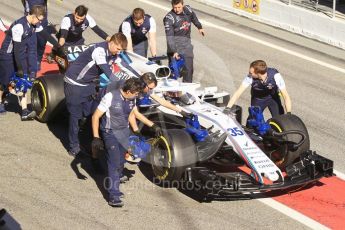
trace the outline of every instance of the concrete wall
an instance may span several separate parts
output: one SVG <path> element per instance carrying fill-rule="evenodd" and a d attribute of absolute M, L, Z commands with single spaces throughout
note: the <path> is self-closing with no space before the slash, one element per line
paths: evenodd
<path fill-rule="evenodd" d="M 316 39 L 341 48 L 345 50 L 345 20 L 335 18 L 333 19 L 320 12 L 316 12 L 292 5 L 288 5 L 276 0 L 261 0 L 260 7 L 260 13 L 257 15 L 250 13 L 244 11 L 233 7 L 233 0 L 194 0 L 196 1 L 222 9 L 271 25 L 278 27 L 312 38 Z"/>

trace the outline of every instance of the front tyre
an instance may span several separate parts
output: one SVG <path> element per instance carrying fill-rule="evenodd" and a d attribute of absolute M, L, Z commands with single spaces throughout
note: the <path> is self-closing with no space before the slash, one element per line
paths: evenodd
<path fill-rule="evenodd" d="M 178 183 L 181 179 L 185 171 L 188 167 L 192 167 L 196 164 L 197 160 L 197 153 L 196 148 L 194 142 L 189 134 L 183 130 L 179 129 L 168 129 L 166 137 L 161 137 L 154 140 L 152 144 L 152 150 L 150 154 L 150 161 L 155 179 L 157 179 L 159 183 L 164 182 L 164 183 L 169 182 L 172 186 L 174 182 Z"/>
<path fill-rule="evenodd" d="M 301 145 L 294 151 L 289 150 L 288 146 L 286 145 L 281 146 L 279 150 L 275 153 L 274 160 L 279 168 L 284 168 L 291 164 L 299 158 L 302 153 L 310 149 L 310 144 L 309 135 L 307 129 L 305 125 L 301 119 L 295 115 L 291 114 L 285 114 L 283 115 L 277 116 L 270 119 L 269 122 L 270 125 L 273 130 L 279 133 L 290 131 L 295 131 L 303 133 L 305 135 L 305 139 L 302 145 Z M 297 143 L 301 141 L 301 135 L 295 134 L 288 134 L 284 136 L 284 140 L 291 141 Z"/>

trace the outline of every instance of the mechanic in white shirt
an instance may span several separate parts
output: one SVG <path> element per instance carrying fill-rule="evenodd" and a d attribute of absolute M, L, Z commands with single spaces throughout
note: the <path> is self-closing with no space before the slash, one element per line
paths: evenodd
<path fill-rule="evenodd" d="M 156 42 L 156 23 L 153 17 L 145 13 L 143 9 L 139 8 L 134 8 L 132 15 L 130 15 L 124 20 L 120 26 L 119 31 L 123 33 L 127 37 L 128 43 L 127 50 L 132 51 L 142 56 L 147 57 L 148 44 L 150 46 L 150 50 L 153 57 L 157 55 Z"/>
<path fill-rule="evenodd" d="M 289 95 L 286 89 L 286 86 L 282 76 L 276 69 L 272 68 L 268 68 L 266 63 L 262 60 L 256 60 L 250 64 L 249 73 L 245 78 L 239 88 L 235 92 L 231 98 L 226 108 L 224 109 L 224 113 L 228 114 L 232 112 L 232 107 L 238 99 L 248 86 L 251 86 L 251 106 L 259 106 L 263 112 L 268 106 L 268 108 L 272 116 L 273 117 L 280 114 L 284 114 L 284 109 L 281 102 L 280 97 L 280 93 L 283 98 L 285 103 L 285 110 L 287 113 L 291 113 L 291 100 Z"/>
<path fill-rule="evenodd" d="M 129 140 L 130 132 L 129 127 L 130 117 L 137 118 L 152 129 L 158 137 L 162 135 L 161 128 L 137 111 L 136 102 L 136 98 L 141 91 L 143 86 L 142 81 L 137 78 L 131 78 L 122 83 L 118 82 L 114 82 L 109 85 L 106 90 L 106 94 L 102 97 L 101 101 L 92 117 L 92 128 L 93 134 L 92 149 L 105 149 L 108 169 L 108 175 L 107 179 L 109 183 L 107 187 L 109 194 L 108 204 L 113 207 L 122 207 L 124 204 L 120 197 L 124 194 L 120 192 L 119 185 L 125 162 L 124 154 L 129 148 Z M 99 128 L 102 132 L 102 140 L 99 132 Z"/>
<path fill-rule="evenodd" d="M 88 13 L 88 8 L 83 5 L 79 5 L 75 10 L 74 14 L 69 14 L 65 16 L 62 20 L 59 32 L 57 36 L 58 37 L 60 46 L 84 45 L 85 40 L 81 34 L 89 27 L 99 36 L 105 40 L 109 41 L 111 37 L 98 26 L 95 21 Z"/>

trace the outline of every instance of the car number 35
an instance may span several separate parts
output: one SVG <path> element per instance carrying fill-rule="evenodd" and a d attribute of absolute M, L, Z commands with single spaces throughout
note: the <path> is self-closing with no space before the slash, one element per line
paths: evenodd
<path fill-rule="evenodd" d="M 227 131 L 229 132 L 231 136 L 240 136 L 244 134 L 238 127 L 233 127 L 235 128 L 228 128 Z"/>

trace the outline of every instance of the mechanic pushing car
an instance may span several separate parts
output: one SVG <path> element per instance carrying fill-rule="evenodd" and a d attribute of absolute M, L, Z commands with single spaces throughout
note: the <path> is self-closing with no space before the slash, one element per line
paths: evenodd
<path fill-rule="evenodd" d="M 69 147 L 68 154 L 75 157 L 80 151 L 78 135 L 79 127 L 79 120 L 87 116 L 91 115 L 91 109 L 94 95 L 96 95 L 96 89 L 99 79 L 99 75 L 104 73 L 109 81 L 116 81 L 120 79 L 113 74 L 119 69 L 116 63 L 119 53 L 127 47 L 127 38 L 121 33 L 116 33 L 111 38 L 109 42 L 105 42 L 97 43 L 86 50 L 69 66 L 65 74 L 64 80 L 65 82 L 64 89 L 66 101 L 66 105 L 69 112 L 69 127 L 68 131 L 69 141 Z"/>
<path fill-rule="evenodd" d="M 29 59 L 28 57 L 29 64 L 28 62 L 29 68 L 30 78 L 33 79 L 36 77 L 36 73 L 40 70 L 41 61 L 44 53 L 47 40 L 44 36 L 39 33 L 32 36 L 27 46 Z M 22 0 L 22 3 L 24 7 L 24 12 L 25 16 L 29 14 L 30 11 L 34 5 L 40 5 L 44 7 L 45 9 L 45 13 L 44 18 L 40 23 L 44 30 L 48 28 L 48 12 L 47 1 L 49 0 Z M 35 48 L 37 45 L 37 49 Z"/>
<path fill-rule="evenodd" d="M 83 45 L 85 40 L 81 34 L 89 27 L 100 37 L 105 40 L 110 41 L 110 36 L 105 32 L 97 25 L 95 20 L 88 14 L 88 9 L 85 5 L 80 5 L 76 7 L 76 8 L 73 14 L 69 14 L 65 16 L 62 20 L 59 32 L 57 35 L 58 40 L 60 45 L 62 46 Z"/>
<path fill-rule="evenodd" d="M 272 68 L 268 68 L 266 62 L 262 60 L 257 60 L 250 63 L 249 74 L 245 78 L 239 88 L 235 92 L 231 98 L 227 106 L 224 110 L 224 113 L 228 114 L 232 112 L 232 107 L 247 87 L 251 85 L 251 106 L 259 106 L 263 112 L 267 106 L 272 116 L 272 117 L 276 116 L 280 114 L 284 114 L 284 109 L 281 102 L 279 94 L 280 92 L 283 97 L 287 113 L 291 113 L 291 100 L 289 95 L 286 89 L 286 86 L 282 76 L 276 69 Z"/>
<path fill-rule="evenodd" d="M 156 42 L 156 23 L 153 17 L 145 13 L 145 11 L 141 8 L 135 8 L 132 13 L 132 15 L 129 15 L 122 23 L 118 31 L 121 32 L 126 36 L 128 41 L 128 45 L 127 50 L 138 54 L 142 56 L 147 57 L 148 46 L 150 46 L 151 55 L 154 57 L 157 55 Z"/>
<path fill-rule="evenodd" d="M 40 26 L 40 21 L 44 20 L 45 8 L 44 6 L 37 5 L 32 7 L 32 8 L 27 16 L 22 17 L 14 22 L 10 27 L 2 44 L 0 52 L 0 114 L 4 114 L 6 111 L 3 102 L 4 91 L 7 90 L 7 86 L 9 83 L 11 77 L 16 72 L 16 76 L 23 78 L 24 74 L 28 74 L 28 66 L 27 61 L 28 55 L 27 46 L 31 41 L 31 37 L 37 32 L 39 32 L 57 48 L 57 41 L 52 38 L 49 34 L 44 31 L 42 26 Z M 21 117 L 22 121 L 31 120 L 36 116 L 35 112 L 27 109 L 27 96 L 25 93 L 19 96 L 22 110 Z M 37 49 L 34 43 L 34 49 Z"/>
<path fill-rule="evenodd" d="M 204 36 L 204 30 L 195 13 L 189 5 L 184 5 L 183 0 L 171 0 L 172 10 L 165 16 L 163 20 L 164 24 L 167 42 L 167 53 L 169 57 L 170 63 L 173 59 L 179 59 L 181 54 L 185 60 L 185 62 L 187 73 L 183 78 L 183 82 L 192 82 L 193 74 L 193 60 L 194 56 L 193 51 L 193 47 L 191 43 L 191 22 L 197 27 L 200 34 Z"/>
<path fill-rule="evenodd" d="M 192 114 L 185 111 L 180 107 L 178 107 L 161 97 L 153 93 L 153 89 L 157 86 L 157 80 L 154 74 L 150 72 L 148 72 L 140 76 L 140 80 L 144 83 L 144 87 L 141 94 L 138 96 L 140 97 L 138 101 L 140 105 L 140 98 L 146 98 L 150 97 L 151 98 L 162 106 L 163 106 L 176 112 L 181 114 L 184 118 L 189 118 L 193 115 Z M 136 158 L 131 154 L 129 154 L 126 158 L 127 161 L 132 162 L 138 162 L 142 159 Z M 136 128 L 133 128 L 134 134 L 139 136 L 141 135 L 139 130 L 136 125 L 135 123 L 131 127 L 136 126 Z"/>
<path fill-rule="evenodd" d="M 153 129 L 157 136 L 161 136 L 162 132 L 159 126 L 155 124 L 140 113 L 138 112 L 135 100 L 138 95 L 143 89 L 143 82 L 137 78 L 132 78 L 127 80 L 122 85 L 121 81 L 110 83 L 106 90 L 106 92 L 96 110 L 92 116 L 92 128 L 93 134 L 92 149 L 103 149 L 105 144 L 109 180 L 108 189 L 109 194 L 108 205 L 115 207 L 122 207 L 124 204 L 120 197 L 123 195 L 119 190 L 120 178 L 125 164 L 124 154 L 129 148 L 129 139 L 130 131 L 128 125 L 130 120 L 131 125 L 136 125 L 133 129 L 137 129 L 136 118 Z M 99 127 L 101 130 L 104 143 L 100 137 L 99 132 Z M 99 121 L 102 116 L 101 126 Z M 102 115 L 106 112 L 106 116 Z"/>

